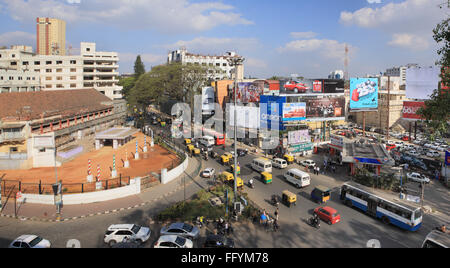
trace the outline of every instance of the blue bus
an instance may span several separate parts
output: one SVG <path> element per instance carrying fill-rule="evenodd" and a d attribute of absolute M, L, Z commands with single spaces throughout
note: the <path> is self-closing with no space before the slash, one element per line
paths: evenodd
<path fill-rule="evenodd" d="M 409 231 L 416 231 L 422 226 L 422 212 L 420 207 L 413 207 L 407 204 L 398 204 L 398 202 L 390 201 L 386 194 L 380 192 L 376 194 L 368 187 L 352 182 L 347 182 L 342 185 L 340 193 L 340 199 L 348 206 L 357 208 L 363 211 L 367 214 L 380 220 L 386 224 L 391 224 Z"/>

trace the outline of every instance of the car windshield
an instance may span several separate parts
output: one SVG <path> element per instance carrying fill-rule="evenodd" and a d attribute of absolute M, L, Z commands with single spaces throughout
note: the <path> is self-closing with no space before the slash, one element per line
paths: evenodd
<path fill-rule="evenodd" d="M 186 239 L 182 237 L 177 237 L 175 241 L 175 243 L 179 245 L 180 246 L 184 246 L 186 242 Z"/>
<path fill-rule="evenodd" d="M 191 232 L 193 230 L 193 226 L 185 224 L 183 225 L 183 229 L 187 231 L 187 232 Z"/>
<path fill-rule="evenodd" d="M 136 225 L 134 225 L 131 230 L 134 234 L 138 233 L 141 227 Z"/>
<path fill-rule="evenodd" d="M 35 246 L 43 240 L 41 237 L 36 237 L 36 238 L 32 240 L 29 244 L 30 247 L 34 247 Z"/>

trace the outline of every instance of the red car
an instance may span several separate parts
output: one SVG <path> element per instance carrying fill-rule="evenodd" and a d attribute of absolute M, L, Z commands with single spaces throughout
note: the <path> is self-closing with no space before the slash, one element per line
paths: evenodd
<path fill-rule="evenodd" d="M 288 81 L 284 86 L 285 90 L 288 90 L 293 91 L 296 93 L 300 92 L 301 93 L 306 93 L 306 91 L 310 88 L 305 85 L 305 84 L 295 81 Z"/>
<path fill-rule="evenodd" d="M 409 137 L 407 136 L 403 136 L 402 139 L 404 141 L 409 141 Z"/>
<path fill-rule="evenodd" d="M 314 213 L 318 215 L 320 219 L 326 222 L 330 225 L 338 223 L 341 219 L 340 214 L 338 214 L 337 210 L 327 206 L 323 207 L 317 207 L 314 211 Z"/>
<path fill-rule="evenodd" d="M 397 147 L 396 146 L 395 144 L 394 144 L 386 144 L 386 149 L 389 151 Z"/>

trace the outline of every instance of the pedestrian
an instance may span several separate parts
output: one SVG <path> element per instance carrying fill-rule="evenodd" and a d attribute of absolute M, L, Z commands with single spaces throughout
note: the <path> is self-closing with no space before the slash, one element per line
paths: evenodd
<path fill-rule="evenodd" d="M 320 171 L 320 167 L 317 167 L 317 175 L 319 175 Z"/>
<path fill-rule="evenodd" d="M 279 227 L 278 223 L 278 219 L 274 219 L 273 224 L 273 229 L 275 232 L 278 231 Z"/>
<path fill-rule="evenodd" d="M 276 221 L 277 219 L 278 221 L 279 215 L 279 208 L 276 208 L 275 212 L 274 213 Z"/>
<path fill-rule="evenodd" d="M 225 222 L 225 227 L 224 225 L 225 233 L 227 236 L 229 233 L 229 226 L 228 222 Z"/>

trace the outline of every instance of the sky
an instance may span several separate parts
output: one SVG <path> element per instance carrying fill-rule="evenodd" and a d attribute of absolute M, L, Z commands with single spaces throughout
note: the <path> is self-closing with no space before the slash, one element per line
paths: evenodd
<path fill-rule="evenodd" d="M 437 51 L 439 46 L 433 39 L 433 30 L 437 24 L 450 15 L 447 5 L 439 7 L 446 0 L 211 0 L 207 1 L 199 0 L 0 0 L 0 46 L 25 45 L 36 46 L 36 17 L 51 17 L 66 20 L 66 46 L 72 45 L 72 54 L 79 52 L 80 42 L 96 42 L 98 51 L 112 51 L 120 53 L 119 73 L 132 73 L 136 56 L 140 54 L 148 72 L 152 67 L 166 62 L 168 52 L 185 46 L 190 53 L 220 55 L 233 50 L 245 58 L 245 76 L 265 78 L 295 74 L 311 78 L 327 77 L 333 70 L 344 70 L 345 44 L 349 47 L 349 76 L 354 77 L 378 74 L 389 68 L 414 63 L 424 66 L 433 66 L 438 58 Z"/>

